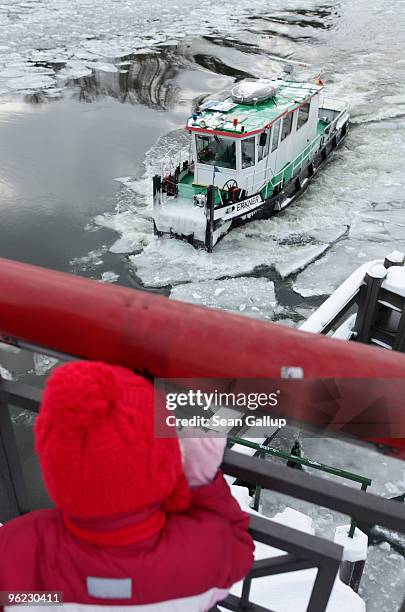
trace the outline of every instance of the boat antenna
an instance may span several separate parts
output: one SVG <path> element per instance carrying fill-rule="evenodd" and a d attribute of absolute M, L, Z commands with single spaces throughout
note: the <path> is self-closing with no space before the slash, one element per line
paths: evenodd
<path fill-rule="evenodd" d="M 311 67 L 311 64 L 279 56 L 272 55 L 268 55 L 267 57 L 272 60 L 280 62 L 284 62 L 286 65 L 290 65 L 300 67 Z"/>

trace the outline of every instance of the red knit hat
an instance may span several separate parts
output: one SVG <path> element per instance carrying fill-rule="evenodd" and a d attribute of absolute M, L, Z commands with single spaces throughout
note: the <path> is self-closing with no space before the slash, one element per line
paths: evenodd
<path fill-rule="evenodd" d="M 47 488 L 56 505 L 75 517 L 88 518 L 134 512 L 159 503 L 167 512 L 178 512 L 188 508 L 190 493 L 183 471 L 180 448 L 177 438 L 162 439 L 154 437 L 153 400 L 153 385 L 143 378 L 124 368 L 97 362 L 79 361 L 61 366 L 52 373 L 47 383 L 35 429 L 36 447 Z"/>

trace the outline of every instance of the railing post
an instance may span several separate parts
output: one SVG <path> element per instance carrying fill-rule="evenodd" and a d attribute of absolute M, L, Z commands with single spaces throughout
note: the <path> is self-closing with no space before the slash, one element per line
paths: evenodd
<path fill-rule="evenodd" d="M 258 485 L 257 484 L 255 488 L 253 509 L 257 511 L 259 510 L 260 500 L 262 487 Z M 265 460 L 266 456 L 267 455 L 263 452 L 259 452 L 258 456 L 262 459 Z"/>
<path fill-rule="evenodd" d="M 355 340 L 359 342 L 369 343 L 370 335 L 372 327 L 375 321 L 376 315 L 378 296 L 382 283 L 387 271 L 382 265 L 375 265 L 365 276 L 365 283 L 360 287 L 359 298 L 359 306 L 354 329 L 356 333 Z"/>
<path fill-rule="evenodd" d="M 213 249 L 213 236 L 214 214 L 214 194 L 214 185 L 209 185 L 207 191 L 206 215 L 207 217 L 206 227 L 205 244 L 205 248 L 209 254 Z"/>
<path fill-rule="evenodd" d="M 8 405 L 1 396 L 1 379 L 0 382 L 0 522 L 5 522 L 29 510 L 28 505 L 25 482 L 17 448 L 15 437 Z"/>
<path fill-rule="evenodd" d="M 340 561 L 334 562 L 331 560 L 324 560 L 323 565 L 319 567 L 307 609 L 307 612 L 318 612 L 326 610 L 337 573 L 339 569 Z"/>
<path fill-rule="evenodd" d="M 249 610 L 249 600 L 251 587 L 252 583 L 252 579 L 248 577 L 246 577 L 243 583 L 240 604 L 241 604 L 240 609 L 243 610 Z"/>
<path fill-rule="evenodd" d="M 161 181 L 161 177 L 156 173 L 153 177 L 153 216 L 155 220 L 157 210 L 161 207 L 161 188 L 162 190 Z M 155 235 L 158 234 L 158 231 L 154 220 L 154 231 Z"/>
<path fill-rule="evenodd" d="M 397 251 L 393 251 L 385 257 L 383 266 L 387 269 L 390 267 L 395 266 L 403 266 L 404 264 L 404 253 L 402 252 Z"/>

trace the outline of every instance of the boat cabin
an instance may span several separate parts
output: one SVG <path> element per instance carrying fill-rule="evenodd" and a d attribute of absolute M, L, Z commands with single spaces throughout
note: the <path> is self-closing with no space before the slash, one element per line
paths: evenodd
<path fill-rule="evenodd" d="M 323 87 L 313 83 L 286 81 L 279 79 L 244 80 L 234 86 L 232 90 L 214 98 L 206 99 L 188 121 L 186 128 L 192 136 L 193 159 L 195 159 L 193 185 L 203 187 L 213 184 L 218 187 L 227 189 L 234 181 L 249 194 L 257 192 L 298 155 L 317 137 L 319 117 L 319 93 Z"/>

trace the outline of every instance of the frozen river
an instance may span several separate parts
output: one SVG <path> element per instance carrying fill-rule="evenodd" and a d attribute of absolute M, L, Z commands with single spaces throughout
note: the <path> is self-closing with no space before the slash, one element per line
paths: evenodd
<path fill-rule="evenodd" d="M 0 255 L 104 280 L 166 293 L 173 298 L 222 308 L 291 325 L 298 323 L 358 265 L 395 249 L 405 251 L 405 2 L 401 0 L 272 0 L 253 0 L 227 4 L 207 0 L 193 1 L 97 0 L 0 0 Z M 270 57 L 275 55 L 311 63 L 306 76 L 321 73 L 329 96 L 346 100 L 351 107 L 352 128 L 344 144 L 306 192 L 295 204 L 272 220 L 252 223 L 228 235 L 211 255 L 174 240 L 158 240 L 153 236 L 151 218 L 151 177 L 170 147 L 181 149 L 188 141 L 182 127 L 197 98 L 219 89 L 244 76 L 268 76 L 278 73 L 281 67 Z M 386 484 L 380 457 L 369 449 L 361 449 L 351 457 L 331 442 L 321 447 L 309 438 L 303 448 L 313 458 L 374 477 L 376 492 L 389 496 L 405 489 L 405 469 L 396 461 L 390 466 L 390 481 Z M 362 591 L 369 611 L 387 610 L 400 600 L 400 585 L 405 583 L 405 561 L 393 551 L 373 548 Z M 16 376 L 30 370 L 40 380 L 48 365 L 40 359 L 8 353 L 0 357 L 0 363 Z M 316 524 L 320 533 L 329 533 L 334 519 L 323 513 Z M 265 497 L 265 509 L 272 514 L 283 502 Z M 382 592 L 378 574 L 382 558 L 387 578 Z M 16 425 L 27 426 L 22 417 Z M 35 469 L 27 456 L 28 469 Z"/>

